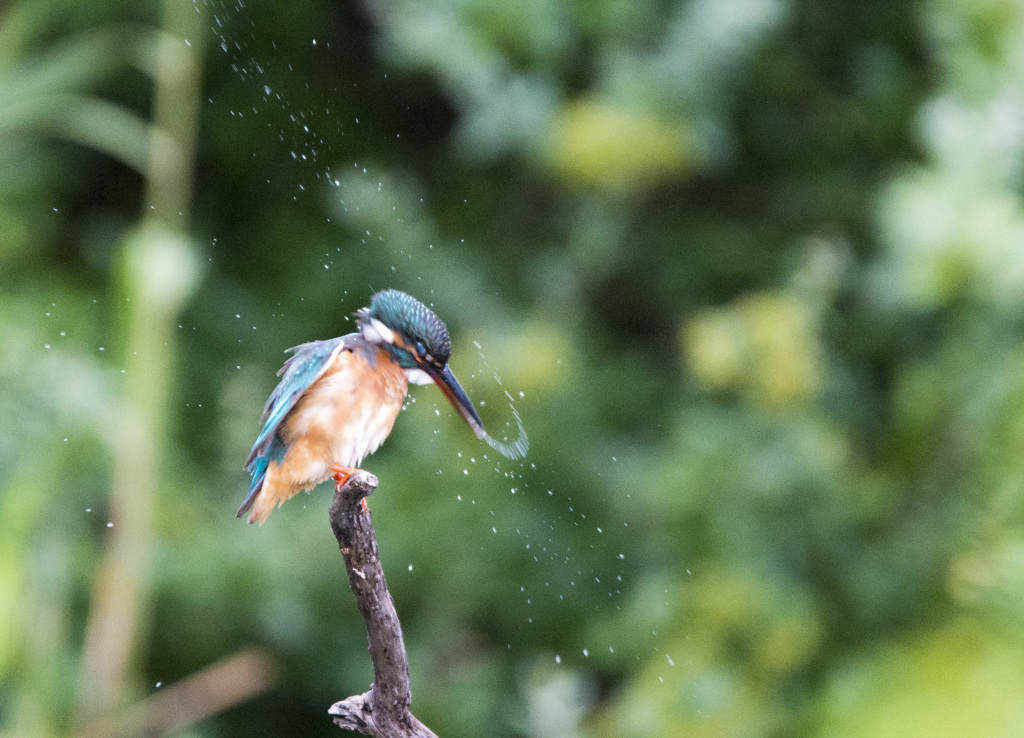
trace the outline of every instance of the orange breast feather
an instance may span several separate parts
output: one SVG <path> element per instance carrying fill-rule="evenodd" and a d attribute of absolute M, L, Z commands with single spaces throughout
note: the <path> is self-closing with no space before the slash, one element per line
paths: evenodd
<path fill-rule="evenodd" d="M 301 491 L 315 486 L 331 477 L 329 466 L 333 463 L 354 467 L 359 465 L 366 456 L 374 452 L 390 433 L 408 389 L 408 381 L 404 372 L 385 350 L 373 345 L 370 359 L 360 351 L 342 350 L 322 375 L 307 389 L 283 422 L 279 433 L 289 448 L 281 464 L 271 461 L 261 490 L 253 505 L 250 520 L 262 523 L 274 508 Z"/>

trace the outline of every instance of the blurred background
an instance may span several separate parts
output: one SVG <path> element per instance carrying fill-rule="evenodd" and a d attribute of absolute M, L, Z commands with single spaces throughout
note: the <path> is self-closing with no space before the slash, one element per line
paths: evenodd
<path fill-rule="evenodd" d="M 259 528 L 234 518 L 249 483 L 242 466 L 287 347 L 352 331 L 351 313 L 382 287 L 403 288 L 434 307 L 453 333 L 453 368 L 496 436 L 514 437 L 517 411 L 531 439 L 527 458 L 509 462 L 476 440 L 434 387 L 416 387 L 385 446 L 363 464 L 382 480 L 370 505 L 411 660 L 414 713 L 440 735 L 603 738 L 614 736 L 1018 736 L 1024 733 L 1024 56 L 1022 0 L 525 0 L 403 0 L 270 3 L 239 0 L 6 0 L 0 11 L 0 737 L 338 735 L 325 710 L 372 681 L 364 631 L 327 518 L 329 486 L 292 500 Z"/>

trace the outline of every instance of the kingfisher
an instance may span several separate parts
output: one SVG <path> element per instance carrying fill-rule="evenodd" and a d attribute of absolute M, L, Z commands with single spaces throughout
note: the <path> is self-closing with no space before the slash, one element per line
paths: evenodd
<path fill-rule="evenodd" d="M 478 413 L 448 365 L 452 345 L 446 325 L 430 308 L 404 292 L 388 288 L 373 295 L 369 306 L 355 312 L 357 331 L 337 338 L 306 343 L 286 350 L 292 354 L 277 374 L 282 377 L 266 403 L 261 420 L 265 422 L 245 463 L 251 477 L 250 489 L 238 512 L 238 518 L 248 512 L 248 523 L 263 523 L 274 508 L 299 493 L 332 478 L 340 484 L 388 437 L 411 384 L 435 383 L 480 439 L 489 439 Z"/>

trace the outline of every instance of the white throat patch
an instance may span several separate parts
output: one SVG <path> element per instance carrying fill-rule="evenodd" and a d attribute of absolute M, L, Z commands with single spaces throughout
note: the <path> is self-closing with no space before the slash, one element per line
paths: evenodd
<path fill-rule="evenodd" d="M 424 385 L 433 383 L 432 377 L 420 368 L 404 369 L 409 382 L 418 385 Z"/>

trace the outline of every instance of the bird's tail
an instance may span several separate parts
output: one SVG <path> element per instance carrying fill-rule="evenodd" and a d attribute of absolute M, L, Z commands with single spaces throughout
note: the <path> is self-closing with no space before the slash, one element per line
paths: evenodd
<path fill-rule="evenodd" d="M 255 458 L 248 468 L 252 475 L 252 479 L 249 491 L 237 513 L 237 517 L 242 517 L 245 513 L 249 511 L 262 488 L 266 475 L 269 464 L 269 460 L 267 457 Z"/>

